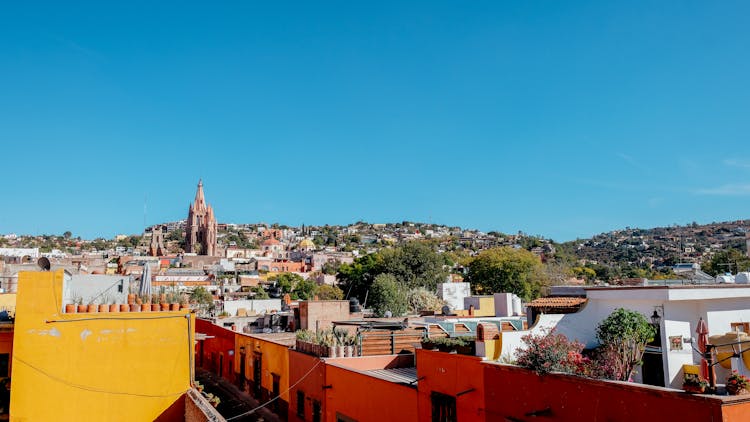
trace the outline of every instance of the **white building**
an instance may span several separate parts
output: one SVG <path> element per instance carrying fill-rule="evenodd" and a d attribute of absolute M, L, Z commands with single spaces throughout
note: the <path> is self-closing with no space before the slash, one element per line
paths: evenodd
<path fill-rule="evenodd" d="M 710 284 L 706 285 L 677 285 L 610 287 L 586 287 L 587 303 L 578 313 L 559 315 L 541 315 L 531 330 L 539 332 L 545 329 L 554 328 L 572 340 L 577 340 L 585 344 L 586 348 L 597 347 L 596 326 L 619 307 L 637 311 L 649 318 L 656 312 L 659 329 L 659 341 L 648 347 L 643 359 L 644 365 L 638 371 L 635 381 L 681 389 L 684 364 L 699 364 L 701 357 L 692 350 L 697 346 L 696 328 L 700 317 L 707 321 L 710 336 L 720 335 L 737 330 L 747 330 L 750 322 L 750 285 Z M 521 339 L 528 331 L 502 333 L 502 356 L 512 356 L 523 344 Z M 729 370 L 717 365 L 715 369 L 717 379 L 720 384 L 729 374 Z M 736 359 L 740 372 L 750 372 Z"/>

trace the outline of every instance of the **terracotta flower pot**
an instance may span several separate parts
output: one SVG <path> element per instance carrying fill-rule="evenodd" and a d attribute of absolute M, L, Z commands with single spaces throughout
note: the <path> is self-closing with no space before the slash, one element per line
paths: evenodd
<path fill-rule="evenodd" d="M 120 312 L 130 312 L 130 305 L 128 304 L 121 304 L 119 305 L 120 309 Z"/>
<path fill-rule="evenodd" d="M 160 305 L 157 303 L 152 303 L 151 306 L 151 311 L 152 311 L 156 312 L 160 310 Z"/>
<path fill-rule="evenodd" d="M 180 307 L 181 306 L 177 303 L 172 303 L 174 304 L 170 304 L 170 310 L 173 311 L 179 311 Z"/>
<path fill-rule="evenodd" d="M 189 305 L 187 304 L 181 304 L 179 309 L 181 310 L 185 310 L 189 309 Z"/>
<path fill-rule="evenodd" d="M 77 305 L 77 312 L 80 313 L 86 313 L 87 311 L 88 306 L 86 305 Z"/>
<path fill-rule="evenodd" d="M 66 304 L 65 307 L 65 313 L 76 313 L 77 309 L 77 306 L 74 304 Z"/>
<path fill-rule="evenodd" d="M 95 304 L 88 304 L 87 307 L 87 312 L 90 313 L 97 313 L 98 311 L 98 306 Z"/>
<path fill-rule="evenodd" d="M 109 307 L 109 312 L 119 312 L 120 310 L 120 305 L 118 304 L 110 304 Z"/>
<path fill-rule="evenodd" d="M 106 304 L 100 304 L 98 307 L 98 312 L 103 313 L 105 313 L 109 311 L 109 306 Z"/>
<path fill-rule="evenodd" d="M 136 295 L 134 294 L 128 294 L 127 299 L 128 304 L 133 304 L 135 303 Z"/>
<path fill-rule="evenodd" d="M 141 312 L 150 312 L 151 310 L 151 305 L 149 304 L 141 304 Z"/>
<path fill-rule="evenodd" d="M 162 311 L 169 311 L 170 307 L 170 304 L 168 303 L 160 303 L 161 312 Z"/>
<path fill-rule="evenodd" d="M 748 389 L 734 385 L 728 384 L 727 383 L 726 388 L 727 392 L 731 395 L 743 395 L 750 394 L 750 390 L 749 392 Z"/>
<path fill-rule="evenodd" d="M 141 308 L 141 305 L 137 304 L 130 304 L 130 312 L 140 312 Z"/>

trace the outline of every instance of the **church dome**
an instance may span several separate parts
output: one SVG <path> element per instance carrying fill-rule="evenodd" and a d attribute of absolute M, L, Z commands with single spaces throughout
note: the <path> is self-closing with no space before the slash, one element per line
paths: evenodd
<path fill-rule="evenodd" d="M 305 238 L 299 243 L 299 247 L 303 249 L 311 249 L 315 247 L 315 245 L 313 241 L 308 238 Z"/>

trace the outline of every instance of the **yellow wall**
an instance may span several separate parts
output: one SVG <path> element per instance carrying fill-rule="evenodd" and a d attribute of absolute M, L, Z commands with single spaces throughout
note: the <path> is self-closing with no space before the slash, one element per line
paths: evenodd
<path fill-rule="evenodd" d="M 491 297 L 479 297 L 479 309 L 474 309 L 474 316 L 495 316 L 494 297 L 490 296 Z"/>
<path fill-rule="evenodd" d="M 152 421 L 190 389 L 193 355 L 194 317 L 185 312 L 61 314 L 64 271 L 54 272 L 21 272 L 19 276 L 13 358 L 10 417 L 12 421 Z"/>
<path fill-rule="evenodd" d="M 272 373 L 279 375 L 279 386 L 281 399 L 289 403 L 289 397 L 288 389 L 289 383 L 289 351 L 288 346 L 283 345 L 247 335 L 237 333 L 235 337 L 236 346 L 235 356 L 239 357 L 235 360 L 235 372 L 239 377 L 241 364 L 245 365 L 246 380 L 253 380 L 253 352 L 258 352 L 262 353 L 262 361 L 261 386 L 270 392 L 273 392 L 273 380 Z M 239 355 L 240 355 L 239 348 L 245 346 L 246 360 L 244 363 L 240 362 Z"/>

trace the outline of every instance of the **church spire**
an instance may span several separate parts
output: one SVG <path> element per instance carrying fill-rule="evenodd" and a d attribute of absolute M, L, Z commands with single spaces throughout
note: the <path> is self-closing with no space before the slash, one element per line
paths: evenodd
<path fill-rule="evenodd" d="M 194 209 L 199 210 L 200 210 L 204 209 L 205 205 L 205 201 L 203 188 L 202 179 L 199 179 L 199 182 L 197 188 L 194 204 Z"/>

